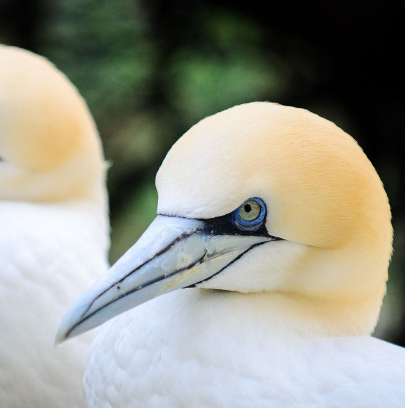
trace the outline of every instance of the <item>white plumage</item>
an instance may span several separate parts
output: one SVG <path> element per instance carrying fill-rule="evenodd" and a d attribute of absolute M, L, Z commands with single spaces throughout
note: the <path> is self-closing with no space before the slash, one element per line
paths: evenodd
<path fill-rule="evenodd" d="M 401 408 L 405 399 L 404 378 L 405 350 L 371 337 L 341 337 L 308 339 L 295 336 L 284 327 L 289 316 L 278 315 L 277 302 L 269 300 L 265 294 L 212 293 L 201 289 L 187 289 L 168 294 L 140 306 L 107 323 L 97 332 L 90 351 L 84 381 L 85 396 L 89 407 L 151 407 L 155 408 L 174 407 L 185 408 L 232 407 L 251 408 L 317 407 L 350 408 L 377 407 Z"/>
<path fill-rule="evenodd" d="M 98 136 L 91 117 L 84 102 L 68 80 L 46 60 L 26 51 L 12 47 L 0 46 L 0 177 L 0 380 L 0 407 L 5 408 L 39 407 L 66 408 L 84 406 L 81 383 L 91 336 L 80 338 L 62 349 L 55 349 L 53 342 L 54 332 L 67 307 L 93 280 L 107 269 L 107 253 L 109 245 L 104 165 Z"/>
<path fill-rule="evenodd" d="M 171 148 L 158 173 L 156 183 L 159 195 L 158 216 L 138 242 L 111 268 L 110 272 L 89 289 L 64 317 L 57 336 L 59 342 L 88 330 L 133 307 L 139 306 L 113 319 L 98 331 L 91 348 L 84 381 L 85 394 L 89 407 L 188 407 L 266 408 L 271 407 L 403 407 L 405 399 L 405 349 L 370 337 L 377 321 L 385 289 L 392 237 L 391 216 L 387 197 L 377 173 L 355 141 L 332 123 L 304 110 L 267 103 L 252 103 L 238 106 L 205 119 L 192 128 Z"/>

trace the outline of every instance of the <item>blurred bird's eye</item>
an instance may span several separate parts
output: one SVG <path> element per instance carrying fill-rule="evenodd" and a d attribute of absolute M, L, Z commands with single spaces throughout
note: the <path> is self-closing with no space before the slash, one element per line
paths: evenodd
<path fill-rule="evenodd" d="M 252 221 L 258 218 L 261 212 L 261 207 L 259 203 L 257 201 L 253 200 L 248 200 L 241 206 L 239 212 L 239 216 L 245 221 Z"/>

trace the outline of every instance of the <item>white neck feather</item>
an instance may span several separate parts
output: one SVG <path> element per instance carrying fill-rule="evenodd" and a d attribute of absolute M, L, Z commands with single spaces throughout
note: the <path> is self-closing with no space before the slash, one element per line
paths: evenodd
<path fill-rule="evenodd" d="M 236 336 L 242 332 L 266 336 L 270 342 L 273 339 L 314 338 L 325 337 L 370 335 L 375 326 L 380 305 L 368 299 L 351 302 L 337 301 L 308 298 L 298 295 L 266 292 L 245 294 L 218 290 L 194 289 L 187 289 L 178 292 L 175 303 L 182 302 L 182 309 L 188 309 L 185 313 L 190 314 L 190 321 L 198 321 L 202 329 L 206 326 L 216 325 Z"/>

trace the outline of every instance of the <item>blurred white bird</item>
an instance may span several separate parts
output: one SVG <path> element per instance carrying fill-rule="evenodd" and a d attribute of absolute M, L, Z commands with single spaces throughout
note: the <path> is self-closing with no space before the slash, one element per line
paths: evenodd
<path fill-rule="evenodd" d="M 85 103 L 71 83 L 50 63 L 43 58 L 21 49 L 0 45 L 0 310 L 0 408 L 23 407 L 34 408 L 38 407 L 67 408 L 85 406 L 82 391 L 82 380 L 87 353 L 92 337 L 81 338 L 60 350 L 53 347 L 54 332 L 69 304 L 98 276 L 108 269 L 109 227 L 105 176 L 106 168 L 96 127 Z"/>
<path fill-rule="evenodd" d="M 305 110 L 268 103 L 251 103 L 234 107 L 205 119 L 189 130 L 171 149 L 157 174 L 156 183 L 159 195 L 158 216 L 138 242 L 93 286 L 79 299 L 62 321 L 57 338 L 59 342 L 82 333 L 135 306 L 142 305 L 114 319 L 98 331 L 89 355 L 84 384 L 88 407 L 242 407 L 246 408 L 269 407 L 403 407 L 405 399 L 405 350 L 370 336 L 376 324 L 385 290 L 392 238 L 391 215 L 387 197 L 377 173 L 357 143 L 334 124 Z"/>

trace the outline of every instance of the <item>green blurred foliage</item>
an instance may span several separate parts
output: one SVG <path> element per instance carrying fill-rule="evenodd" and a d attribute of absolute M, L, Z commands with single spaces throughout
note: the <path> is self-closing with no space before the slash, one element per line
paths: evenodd
<path fill-rule="evenodd" d="M 241 15 L 224 11 L 217 13 L 199 15 L 195 23 L 201 36 L 198 45 L 186 45 L 173 54 L 169 71 L 171 75 L 168 84 L 168 100 L 179 109 L 187 120 L 192 124 L 201 118 L 225 109 L 239 103 L 265 99 L 271 94 L 274 100 L 279 100 L 288 83 L 286 72 L 280 58 L 270 52 L 263 52 L 263 46 L 260 40 L 262 36 L 261 30 L 254 21 Z"/>
<path fill-rule="evenodd" d="M 112 226 L 111 237 L 111 242 L 122 243 L 123 247 L 131 246 L 140 235 L 145 231 L 156 214 L 157 200 L 158 199 L 156 190 L 153 184 L 149 182 L 145 182 L 140 185 L 135 192 L 128 192 L 128 201 L 121 209 L 116 217 Z M 117 244 L 111 246 L 110 259 L 117 259 L 122 255 L 124 248 Z"/>
<path fill-rule="evenodd" d="M 63 67 L 64 71 L 81 91 L 96 118 L 108 113 L 109 118 L 117 114 L 122 117 L 129 115 L 141 105 L 150 85 L 156 56 L 156 50 L 153 43 L 146 38 L 147 22 L 134 1 L 126 0 L 120 1 L 117 8 L 117 2 L 88 0 L 72 0 L 68 2 L 58 2 L 50 1 L 46 3 L 48 17 L 45 22 L 40 41 L 42 50 L 58 67 Z"/>

